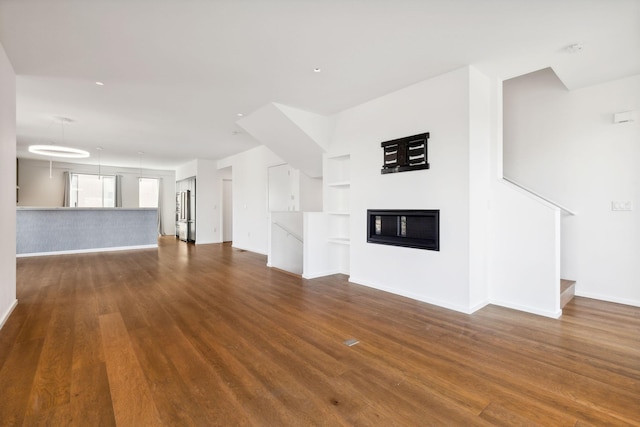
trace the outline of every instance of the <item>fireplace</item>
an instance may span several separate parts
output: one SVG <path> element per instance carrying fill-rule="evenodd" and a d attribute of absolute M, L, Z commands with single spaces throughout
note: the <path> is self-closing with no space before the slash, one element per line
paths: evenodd
<path fill-rule="evenodd" d="M 439 251 L 439 210 L 367 210 L 367 242 L 374 243 Z"/>

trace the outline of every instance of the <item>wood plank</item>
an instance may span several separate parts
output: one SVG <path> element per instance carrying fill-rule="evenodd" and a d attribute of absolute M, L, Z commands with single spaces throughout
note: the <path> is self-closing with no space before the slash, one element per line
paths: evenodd
<path fill-rule="evenodd" d="M 0 401 L 0 426 L 6 426 L 21 425 L 27 409 L 27 404 L 35 375 L 43 343 L 42 339 L 23 342 L 17 342 L 13 345 L 12 350 L 0 373 L 0 390 L 2 394 Z"/>
<path fill-rule="evenodd" d="M 56 407 L 69 404 L 70 398 L 71 370 L 73 350 L 74 316 L 73 305 L 66 303 L 65 297 L 60 297 L 60 301 L 55 300 L 58 304 L 53 304 L 54 308 L 41 353 L 28 405 L 27 416 L 32 416 Z"/>
<path fill-rule="evenodd" d="M 116 424 L 107 371 L 105 363 L 98 363 L 93 365 L 85 364 L 81 364 L 74 367 L 72 372 L 71 399 L 69 411 L 71 421 L 70 425 L 87 426 L 115 426 Z"/>
<path fill-rule="evenodd" d="M 164 347 L 159 351 L 156 338 L 146 329 L 138 329 L 130 334 L 133 347 L 142 367 L 148 382 L 152 398 L 165 425 L 193 426 L 206 424 L 206 417 L 202 407 L 195 402 L 193 396 L 194 392 L 183 380 L 165 353 Z"/>
<path fill-rule="evenodd" d="M 28 302 L 21 302 L 29 305 L 29 313 L 21 327 L 20 333 L 16 340 L 18 342 L 23 342 L 35 339 L 41 339 L 45 337 L 49 328 L 49 324 L 54 308 L 53 302 L 57 297 L 56 293 L 59 289 L 59 284 L 53 284 L 41 288 L 33 299 Z"/>
<path fill-rule="evenodd" d="M 28 306 L 25 304 L 18 304 L 14 309 L 10 316 L 13 321 L 5 323 L 1 330 L 0 339 L 0 368 L 1 370 L 12 351 L 12 345 L 17 339 L 20 333 L 21 328 L 26 319 L 29 312 Z"/>
<path fill-rule="evenodd" d="M 61 426 L 80 425 L 76 423 L 75 424 L 70 412 L 69 404 L 64 404 L 53 407 L 49 407 L 30 414 L 26 416 L 22 424 L 24 426 L 41 426 L 45 427 L 54 426 Z"/>
<path fill-rule="evenodd" d="M 116 423 L 125 426 L 146 426 L 163 425 L 146 380 L 132 346 L 123 320 L 119 313 L 100 315 L 100 324 L 104 349 L 106 365 Z"/>
<path fill-rule="evenodd" d="M 497 402 L 492 402 L 484 409 L 480 415 L 480 417 L 490 422 L 494 425 L 516 426 L 529 427 L 536 427 L 541 425 L 520 414 L 520 411 L 515 411 Z M 576 423 L 571 423 L 571 425 Z"/>

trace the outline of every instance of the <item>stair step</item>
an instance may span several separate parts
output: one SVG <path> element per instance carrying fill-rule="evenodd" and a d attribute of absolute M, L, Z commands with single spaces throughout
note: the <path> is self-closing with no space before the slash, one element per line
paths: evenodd
<path fill-rule="evenodd" d="M 561 309 L 569 302 L 574 298 L 575 292 L 575 283 L 577 282 L 571 280 L 561 279 Z"/>

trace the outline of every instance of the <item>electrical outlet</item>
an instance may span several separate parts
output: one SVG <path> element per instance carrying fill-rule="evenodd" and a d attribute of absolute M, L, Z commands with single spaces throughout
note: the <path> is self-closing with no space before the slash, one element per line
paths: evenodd
<path fill-rule="evenodd" d="M 614 211 L 632 211 L 632 205 L 631 201 L 612 201 L 611 204 L 611 210 Z"/>

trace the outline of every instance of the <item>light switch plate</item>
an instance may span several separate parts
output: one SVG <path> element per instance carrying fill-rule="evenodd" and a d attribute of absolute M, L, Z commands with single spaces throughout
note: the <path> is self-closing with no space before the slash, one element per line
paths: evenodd
<path fill-rule="evenodd" d="M 614 211 L 632 211 L 632 205 L 631 201 L 612 201 L 611 204 L 611 210 Z"/>

